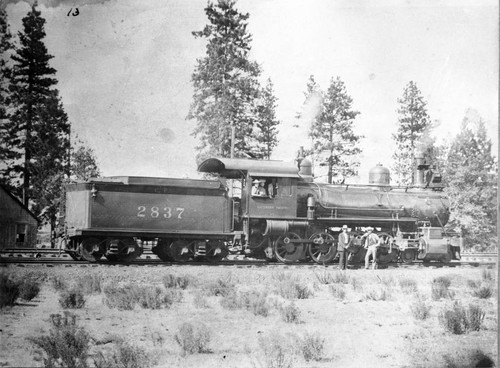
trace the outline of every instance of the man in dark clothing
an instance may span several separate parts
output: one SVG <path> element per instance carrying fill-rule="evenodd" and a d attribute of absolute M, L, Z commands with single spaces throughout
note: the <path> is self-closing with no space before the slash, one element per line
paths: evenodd
<path fill-rule="evenodd" d="M 348 228 L 347 225 L 343 225 L 342 230 L 343 231 L 339 234 L 338 241 L 339 263 L 339 268 L 343 270 L 347 269 L 348 263 L 348 258 L 347 249 L 346 249 L 348 245 L 350 240 L 350 236 L 347 232 Z"/>

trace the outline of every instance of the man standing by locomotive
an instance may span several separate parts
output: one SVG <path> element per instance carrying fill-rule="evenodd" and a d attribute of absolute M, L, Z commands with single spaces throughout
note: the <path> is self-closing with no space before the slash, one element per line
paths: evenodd
<path fill-rule="evenodd" d="M 343 225 L 342 230 L 343 231 L 339 234 L 338 241 L 339 263 L 339 269 L 345 270 L 347 268 L 348 264 L 348 260 L 347 247 L 349 243 L 350 237 L 347 231 L 348 229 L 347 225 Z"/>
<path fill-rule="evenodd" d="M 373 227 L 369 227 L 366 229 L 367 233 L 362 236 L 362 239 L 366 237 L 365 245 L 364 246 L 367 250 L 365 258 L 365 269 L 369 269 L 369 259 L 371 255 L 373 259 L 373 269 L 377 268 L 377 255 L 376 255 L 378 247 L 380 246 L 380 239 L 377 235 L 373 233 Z"/>

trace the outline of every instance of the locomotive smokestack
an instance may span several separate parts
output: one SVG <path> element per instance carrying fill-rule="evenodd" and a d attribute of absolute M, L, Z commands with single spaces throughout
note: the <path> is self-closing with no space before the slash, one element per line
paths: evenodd
<path fill-rule="evenodd" d="M 414 181 L 414 185 L 418 187 L 425 187 L 425 182 L 424 177 L 425 171 L 429 169 L 429 165 L 426 161 L 421 152 L 417 152 L 415 158 L 415 164 Z"/>

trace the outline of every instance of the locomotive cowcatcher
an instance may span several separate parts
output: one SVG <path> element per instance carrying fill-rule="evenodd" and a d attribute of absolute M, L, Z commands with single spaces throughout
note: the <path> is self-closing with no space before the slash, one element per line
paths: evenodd
<path fill-rule="evenodd" d="M 389 186 L 389 170 L 379 165 L 371 170 L 369 184 L 360 185 L 314 183 L 311 174 L 311 163 L 306 159 L 291 162 L 244 159 L 211 158 L 201 162 L 198 171 L 211 174 L 218 179 L 205 180 L 139 177 L 115 177 L 101 178 L 67 185 L 64 224 L 65 249 L 73 258 L 95 261 L 104 256 L 110 261 L 127 262 L 139 256 L 148 245 L 161 260 L 182 262 L 201 257 L 211 261 L 223 260 L 229 252 L 286 263 L 311 260 L 318 263 L 332 262 L 337 254 L 337 238 L 342 225 L 348 225 L 353 239 L 349 247 L 351 263 L 363 260 L 365 252 L 360 235 L 367 226 L 374 227 L 382 241 L 378 256 L 378 263 L 402 261 L 411 263 L 415 260 L 448 262 L 460 258 L 460 236 L 445 229 L 449 216 L 449 202 L 442 190 L 441 178 L 422 158 L 418 158 L 414 176 L 416 184 L 406 187 Z"/>

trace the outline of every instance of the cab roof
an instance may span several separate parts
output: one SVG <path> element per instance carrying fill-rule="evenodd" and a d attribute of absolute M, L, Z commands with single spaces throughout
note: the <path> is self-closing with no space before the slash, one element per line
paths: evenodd
<path fill-rule="evenodd" d="M 253 177 L 257 176 L 264 177 L 286 177 L 299 178 L 299 170 L 297 164 L 293 162 L 289 162 L 273 160 L 239 159 L 221 158 L 209 158 L 200 163 L 198 167 L 198 172 L 217 173 L 224 177 L 232 179 L 239 178 L 247 173 Z"/>

